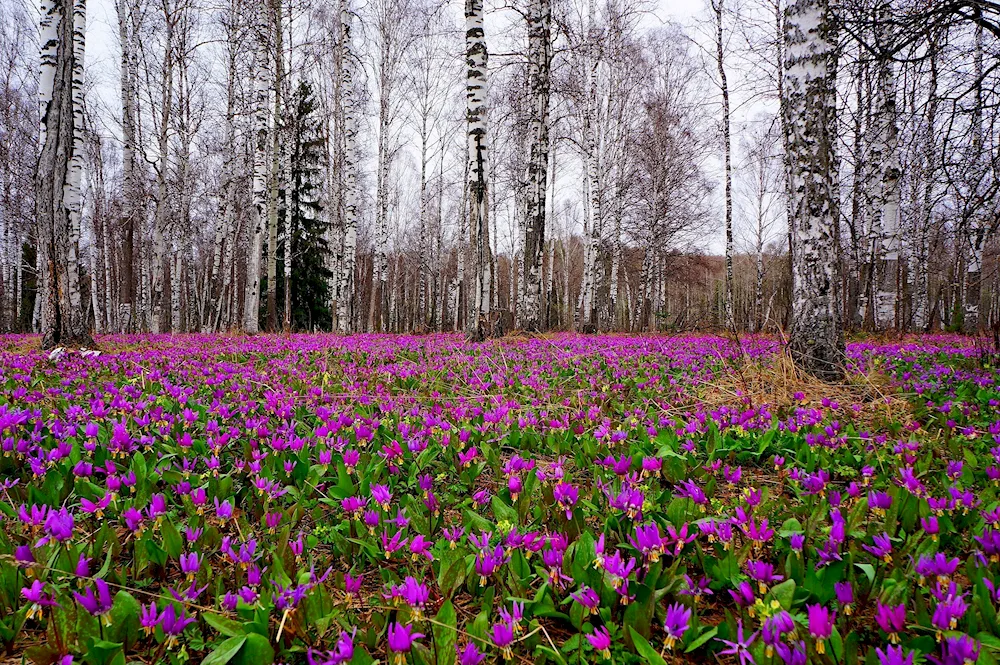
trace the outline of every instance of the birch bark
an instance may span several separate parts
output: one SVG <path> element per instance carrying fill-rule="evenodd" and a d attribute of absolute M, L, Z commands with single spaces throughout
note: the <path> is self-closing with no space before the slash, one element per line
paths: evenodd
<path fill-rule="evenodd" d="M 531 101 L 531 115 L 529 131 L 530 152 L 528 164 L 524 244 L 524 299 L 522 328 L 531 331 L 540 330 L 544 324 L 541 311 L 543 286 L 542 274 L 546 227 L 546 201 L 549 137 L 550 77 L 551 47 L 551 0 L 531 0 L 528 19 L 528 84 Z"/>
<path fill-rule="evenodd" d="M 351 32 L 352 17 L 348 0 L 340 0 L 341 32 L 340 41 L 342 64 L 341 101 L 344 124 L 344 147 L 343 152 L 344 186 L 344 230 L 343 253 L 339 278 L 338 325 L 340 333 L 347 333 L 354 328 L 356 296 L 354 286 L 357 238 L 357 178 L 356 147 L 357 119 L 354 101 L 353 76 L 355 61 L 353 50 Z"/>
<path fill-rule="evenodd" d="M 793 360 L 806 371 L 822 378 L 836 378 L 842 375 L 844 346 L 838 290 L 832 185 L 833 145 L 830 137 L 835 122 L 834 67 L 836 34 L 829 10 L 829 0 L 794 0 L 786 11 L 786 61 L 784 75 L 792 199 L 790 222 L 792 241 L 792 322 L 789 345 Z"/>
<path fill-rule="evenodd" d="M 266 9 L 261 0 L 255 6 L 256 18 L 254 44 L 255 91 L 254 96 L 254 151 L 252 189 L 253 222 L 250 226 L 243 324 L 244 332 L 254 335 L 259 331 L 260 281 L 261 257 L 268 210 L 267 199 L 268 166 L 267 158 L 270 129 L 267 104 L 270 81 L 270 67 L 268 55 L 268 31 Z"/>
<path fill-rule="evenodd" d="M 482 0 L 466 0 L 465 9 L 466 20 L 467 102 L 467 144 L 469 167 L 469 176 L 467 180 L 470 230 L 473 244 L 474 284 L 472 315 L 466 323 L 468 337 L 474 341 L 482 341 L 487 336 L 493 293 L 493 271 L 489 229 L 488 206 L 487 119 L 486 115 L 487 55 L 484 27 L 484 14 Z"/>
<path fill-rule="evenodd" d="M 35 198 L 38 245 L 37 263 L 41 279 L 40 320 L 43 348 L 48 349 L 57 346 L 92 346 L 93 342 L 84 321 L 77 274 L 78 232 L 73 229 L 75 209 L 78 223 L 80 188 L 80 139 L 78 128 L 82 127 L 82 71 L 85 42 L 85 1 L 79 0 L 71 4 L 65 0 L 41 0 L 40 11 L 39 144 L 41 148 L 35 180 Z"/>

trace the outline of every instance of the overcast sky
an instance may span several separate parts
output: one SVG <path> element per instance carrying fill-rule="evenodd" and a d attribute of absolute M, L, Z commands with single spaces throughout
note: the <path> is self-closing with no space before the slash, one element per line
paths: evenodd
<path fill-rule="evenodd" d="M 118 68 L 117 21 L 114 0 L 88 0 L 87 70 L 90 82 L 106 113 L 98 113 L 107 117 L 117 116 L 119 103 L 117 86 Z M 653 11 L 642 22 L 642 28 L 652 29 L 666 22 L 676 22 L 686 26 L 691 26 L 699 15 L 704 16 L 705 0 L 658 0 Z M 718 200 L 715 206 L 720 212 L 720 229 L 704 242 L 705 248 L 714 253 L 721 253 L 724 247 L 721 220 L 722 201 Z M 512 239 L 508 238 L 503 242 L 502 237 L 507 235 L 502 228 L 496 228 L 496 241 L 501 245 L 510 243 Z M 495 26 L 503 22 L 503 18 L 487 16 L 487 32 L 492 18 Z M 689 32 L 695 40 L 708 35 L 698 35 L 701 31 L 693 30 Z M 117 128 L 107 127 L 106 131 L 117 134 Z"/>

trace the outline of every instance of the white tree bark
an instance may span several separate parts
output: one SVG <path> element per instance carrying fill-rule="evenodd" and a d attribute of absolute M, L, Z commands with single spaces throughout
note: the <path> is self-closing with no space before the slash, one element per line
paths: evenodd
<path fill-rule="evenodd" d="M 344 178 L 344 225 L 343 258 L 339 277 L 338 328 L 342 334 L 352 330 L 354 325 L 356 296 L 354 287 L 357 240 L 357 163 L 356 150 L 357 120 L 355 107 L 353 74 L 355 65 L 351 34 L 352 17 L 348 0 L 340 0 L 341 30 L 340 40 L 342 64 L 341 101 L 344 124 L 344 156 L 343 160 Z"/>
<path fill-rule="evenodd" d="M 272 79 L 268 54 L 269 34 L 266 8 L 263 4 L 264 0 L 258 0 L 255 10 L 256 16 L 254 63 L 255 78 L 254 109 L 254 153 L 252 186 L 253 222 L 250 229 L 243 324 L 244 332 L 251 334 L 259 333 L 259 322 L 261 257 L 268 210 L 267 188 L 269 173 L 267 158 L 270 130 L 268 111 L 269 88 Z"/>
<path fill-rule="evenodd" d="M 961 281 L 961 296 L 963 304 L 963 314 L 962 325 L 963 331 L 970 333 L 979 332 L 981 325 L 980 315 L 981 285 L 983 277 L 982 266 L 987 227 L 982 218 L 984 213 L 980 210 L 975 210 L 965 224 L 963 243 L 967 243 L 968 260 Z M 973 161 L 971 168 L 972 197 L 976 199 L 981 198 L 988 172 L 985 163 L 989 157 L 983 154 L 985 147 L 985 137 L 983 121 L 983 114 L 985 109 L 984 90 L 984 32 L 981 23 L 975 26 L 973 54 L 974 98 L 974 108 L 971 122 L 972 142 L 971 157 Z"/>
<path fill-rule="evenodd" d="M 587 98 L 585 104 L 583 124 L 586 166 L 586 175 L 589 193 L 588 202 L 589 235 L 587 239 L 588 245 L 585 256 L 582 324 L 585 331 L 597 331 L 597 311 L 596 300 L 600 285 L 600 272 L 598 268 L 598 257 L 599 245 L 602 235 L 602 193 L 600 179 L 600 158 L 598 142 L 596 116 L 598 97 L 598 79 L 597 72 L 600 61 L 597 42 L 596 21 L 596 12 L 594 0 L 588 2 L 588 42 L 585 61 L 586 73 Z"/>
<path fill-rule="evenodd" d="M 487 48 L 484 29 L 484 14 L 482 0 L 466 0 L 465 9 L 466 20 L 467 102 L 467 146 L 469 166 L 468 187 L 469 222 L 473 248 L 474 280 L 472 315 L 467 322 L 468 337 L 476 341 L 480 341 L 488 335 L 489 316 L 494 295 L 493 282 L 493 265 L 490 238 L 488 207 L 487 119 L 486 115 L 487 73 Z"/>
<path fill-rule="evenodd" d="M 541 330 L 544 326 L 542 311 L 543 285 L 542 275 L 546 228 L 546 201 L 549 140 L 550 74 L 552 0 L 531 0 L 528 16 L 528 83 L 531 107 L 531 116 L 528 136 L 530 151 L 528 163 L 524 244 L 524 298 L 522 327 L 527 330 Z"/>
<path fill-rule="evenodd" d="M 789 344 L 793 359 L 805 370 L 818 376 L 833 378 L 842 375 L 844 344 L 841 326 L 836 265 L 836 235 L 834 226 L 832 165 L 834 147 L 831 137 L 835 120 L 835 32 L 829 10 L 829 0 L 793 0 L 786 13 L 786 67 L 784 72 L 792 202 L 789 222 L 792 236 L 792 323 Z"/>
<path fill-rule="evenodd" d="M 122 109 L 122 249 L 120 287 L 121 292 L 118 317 L 118 330 L 123 333 L 132 332 L 135 328 L 134 318 L 136 283 L 134 272 L 135 230 L 140 221 L 141 213 L 141 188 L 136 157 L 137 143 L 137 122 L 138 70 L 137 44 L 140 9 L 139 0 L 118 0 L 116 4 L 119 26 L 119 36 L 121 44 L 120 89 Z"/>
<path fill-rule="evenodd" d="M 880 69 L 879 77 L 881 122 L 884 128 L 884 161 L 881 174 L 881 239 L 884 252 L 884 266 L 878 288 L 876 314 L 876 327 L 880 329 L 895 326 L 896 318 L 897 294 L 899 290 L 901 239 L 899 235 L 900 191 L 901 171 L 899 149 L 899 134 L 897 118 L 895 84 L 892 63 L 886 60 Z"/>
<path fill-rule="evenodd" d="M 65 0 L 42 0 L 40 7 L 39 40 L 40 45 L 39 110 L 40 123 L 39 130 L 41 148 L 35 182 L 35 194 L 40 282 L 39 314 L 43 349 L 62 345 L 93 345 L 86 327 L 78 283 L 78 257 L 79 227 L 72 228 L 79 223 L 81 150 L 79 131 L 83 125 L 82 88 L 85 18 L 85 0 L 77 0 L 71 5 Z"/>
<path fill-rule="evenodd" d="M 715 13 L 716 26 L 716 62 L 720 80 L 720 88 L 722 99 L 722 126 L 724 153 L 725 209 L 725 286 L 724 323 L 726 327 L 735 327 L 733 295 L 733 208 L 732 175 L 731 122 L 729 89 L 724 56 L 724 0 L 712 0 L 712 6 Z"/>
<path fill-rule="evenodd" d="M 936 188 L 935 179 L 938 150 L 936 129 L 938 103 L 938 58 L 936 33 L 931 37 L 931 46 L 929 54 L 929 74 L 927 99 L 922 137 L 921 176 L 923 190 L 917 193 L 920 198 L 920 209 L 914 220 L 915 231 L 910 254 L 910 272 L 914 282 L 912 309 L 912 326 L 917 331 L 925 331 L 929 324 L 929 313 L 928 294 L 929 290 L 928 249 L 929 231 L 932 219 Z"/>
<path fill-rule="evenodd" d="M 160 105 L 157 117 L 158 125 L 157 159 L 155 168 L 156 178 L 156 195 L 154 219 L 152 280 L 151 291 L 151 331 L 155 334 L 163 332 L 164 320 L 164 302 L 166 246 L 165 234 L 169 232 L 170 205 L 168 198 L 168 189 L 170 150 L 170 133 L 172 120 L 175 58 L 175 46 L 174 33 L 177 17 L 177 7 L 165 0 L 162 6 L 164 15 L 165 30 L 160 83 Z"/>

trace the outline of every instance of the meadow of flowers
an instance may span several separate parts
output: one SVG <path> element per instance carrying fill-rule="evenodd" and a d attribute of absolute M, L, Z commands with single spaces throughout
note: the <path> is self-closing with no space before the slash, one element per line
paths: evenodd
<path fill-rule="evenodd" d="M 37 338 L 5 337 L 0 344 L 0 650 L 38 664 L 339 663 L 682 663 L 877 665 L 994 663 L 1000 655 L 1000 398 L 990 354 L 962 337 L 931 337 L 850 345 L 851 377 L 843 386 L 826 387 L 793 378 L 775 340 L 765 338 L 568 336 L 468 344 L 456 336 L 357 336 L 103 338 L 100 356 L 65 355 L 53 361 L 37 349 Z"/>

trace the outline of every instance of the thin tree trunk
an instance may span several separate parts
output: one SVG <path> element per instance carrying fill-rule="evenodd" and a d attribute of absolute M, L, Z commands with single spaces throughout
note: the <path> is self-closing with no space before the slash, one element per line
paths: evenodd
<path fill-rule="evenodd" d="M 270 127 L 267 104 L 269 95 L 270 73 L 268 50 L 269 32 L 266 9 L 262 2 L 255 7 L 256 13 L 254 65 L 255 74 L 254 115 L 254 154 L 252 187 L 253 221 L 250 230 L 249 239 L 243 324 L 244 332 L 251 334 L 259 333 L 260 273 L 265 227 L 268 215 L 268 167 L 267 158 Z"/>
<path fill-rule="evenodd" d="M 344 235 L 342 268 L 340 276 L 340 293 L 338 317 L 339 332 L 346 333 L 353 330 L 356 312 L 355 272 L 357 239 L 357 177 L 356 148 L 357 120 L 353 87 L 354 55 L 352 46 L 351 27 L 352 19 L 348 0 L 340 0 L 341 32 L 340 36 L 342 64 L 341 99 L 344 124 L 344 155 L 343 159 L 344 177 Z"/>
<path fill-rule="evenodd" d="M 583 330 L 587 332 L 597 332 L 597 309 L 596 300 L 600 285 L 600 273 L 598 269 L 598 251 L 602 233 L 602 221 L 600 175 L 600 158 L 598 146 L 596 114 L 599 58 L 596 43 L 596 13 L 594 0 L 588 2 L 588 42 L 586 67 L 587 77 L 587 97 L 585 105 L 583 125 L 586 157 L 586 174 L 589 192 L 588 204 L 589 210 L 590 232 L 587 241 L 589 245 L 584 265 L 586 287 L 583 294 Z"/>
<path fill-rule="evenodd" d="M 524 244 L 524 295 L 522 327 L 527 330 L 538 330 L 543 327 L 542 306 L 543 282 L 542 276 L 546 226 L 546 193 L 548 182 L 549 122 L 552 0 L 531 0 L 528 19 L 528 84 L 531 101 L 531 117 L 529 131 L 530 152 L 528 165 Z"/>
<path fill-rule="evenodd" d="M 492 255 L 490 242 L 488 210 L 488 187 L 486 94 L 488 57 L 484 28 L 483 0 L 466 0 L 465 9 L 466 22 L 467 98 L 467 158 L 469 162 L 468 191 L 469 219 L 473 248 L 475 286 L 473 296 L 473 312 L 466 324 L 468 337 L 474 341 L 482 341 L 488 334 L 490 310 L 494 295 Z"/>
<path fill-rule="evenodd" d="M 731 124 L 729 91 L 724 58 L 724 32 L 723 28 L 724 0 L 713 0 L 712 4 L 716 19 L 716 54 L 722 100 L 722 121 L 724 152 L 725 208 L 725 234 L 726 238 L 725 255 L 725 303 L 724 308 L 725 326 L 735 328 L 733 296 L 733 228 L 732 224 L 733 212 L 732 176 Z"/>

